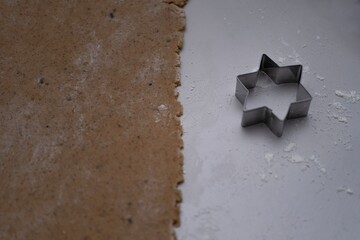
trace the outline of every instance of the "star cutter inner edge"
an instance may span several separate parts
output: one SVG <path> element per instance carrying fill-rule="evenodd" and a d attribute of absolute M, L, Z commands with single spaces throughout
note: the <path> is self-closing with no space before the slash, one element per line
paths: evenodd
<path fill-rule="evenodd" d="M 312 98 L 308 91 L 300 84 L 302 69 L 302 65 L 293 65 L 280 67 L 264 53 L 262 57 L 259 70 L 255 72 L 239 75 L 237 76 L 235 97 L 243 104 L 242 127 L 253 125 L 260 123 L 265 123 L 268 127 L 276 136 L 280 137 L 282 136 L 285 123 L 285 120 L 307 116 Z M 255 88 L 260 74 L 266 76 L 277 85 L 287 83 L 296 83 L 298 84 L 296 96 L 296 100 L 290 104 L 286 117 L 282 119 L 278 118 L 272 111 L 273 110 L 265 106 L 252 109 L 246 109 L 246 104 L 250 89 Z"/>

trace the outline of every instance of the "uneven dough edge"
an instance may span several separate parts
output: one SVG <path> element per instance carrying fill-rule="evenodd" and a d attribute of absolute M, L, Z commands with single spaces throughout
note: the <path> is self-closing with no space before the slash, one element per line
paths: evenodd
<path fill-rule="evenodd" d="M 181 225 L 180 216 L 181 210 L 182 194 L 180 190 L 179 191 L 179 187 L 184 181 L 183 170 L 184 158 L 182 150 L 183 150 L 183 141 L 182 137 L 183 133 L 183 129 L 180 118 L 183 114 L 183 107 L 178 99 L 177 100 L 180 108 L 181 109 L 177 117 L 179 122 L 180 122 L 178 131 L 180 144 L 179 147 L 179 160 L 180 166 L 182 173 L 181 177 L 176 184 L 176 200 L 174 204 L 175 214 L 173 218 L 173 227 L 178 227 Z M 187 4 L 188 0 L 165 0 L 166 3 L 170 4 L 174 4 L 180 8 L 180 11 L 183 18 L 183 27 L 179 31 L 181 34 L 179 38 L 177 54 L 178 54 L 177 80 L 175 78 L 176 89 L 174 89 L 176 98 L 178 98 L 179 94 L 176 88 L 181 84 L 180 68 L 181 66 L 180 55 L 184 42 L 184 37 L 186 26 L 186 16 L 183 7 Z M 177 240 L 176 233 L 173 228 L 173 240 Z"/>

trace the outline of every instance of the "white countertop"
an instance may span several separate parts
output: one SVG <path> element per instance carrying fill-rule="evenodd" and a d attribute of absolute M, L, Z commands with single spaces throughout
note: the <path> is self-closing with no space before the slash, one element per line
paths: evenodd
<path fill-rule="evenodd" d="M 250 240 L 261 239 L 314 239 L 321 240 L 342 239 L 351 240 L 360 238 L 360 102 L 357 98 L 360 93 L 360 2 L 356 0 L 317 1 L 309 0 L 300 1 L 290 0 L 276 1 L 254 0 L 190 0 L 186 7 L 187 23 L 184 48 L 181 54 L 182 62 L 182 85 L 179 89 L 181 101 L 184 107 L 182 122 L 184 130 L 185 183 L 180 187 L 183 195 L 181 226 L 177 231 L 178 240 L 209 239 L 229 240 L 242 239 Z M 235 97 L 236 76 L 256 70 L 264 52 L 280 65 L 303 64 L 302 83 L 313 97 L 308 117 L 287 121 L 283 136 L 278 139 L 264 124 L 246 128 L 241 128 L 242 106 Z"/>

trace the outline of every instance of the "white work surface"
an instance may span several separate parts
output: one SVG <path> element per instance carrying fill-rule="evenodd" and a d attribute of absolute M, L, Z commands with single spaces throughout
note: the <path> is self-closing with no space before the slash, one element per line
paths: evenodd
<path fill-rule="evenodd" d="M 181 54 L 182 64 L 181 73 L 182 85 L 179 89 L 181 101 L 184 107 L 182 122 L 184 130 L 185 183 L 180 187 L 184 198 L 181 207 L 181 227 L 176 230 L 179 240 L 217 239 L 222 240 L 288 239 L 345 240 L 360 239 L 360 85 L 360 2 L 356 0 L 317 1 L 311 0 L 254 1 L 250 0 L 190 0 L 186 7 L 187 23 L 184 48 Z M 313 97 L 308 117 L 287 121 L 282 138 L 278 138 L 263 124 L 246 128 L 241 128 L 242 106 L 234 96 L 237 75 L 257 70 L 263 52 L 280 65 L 303 64 L 302 83 Z"/>

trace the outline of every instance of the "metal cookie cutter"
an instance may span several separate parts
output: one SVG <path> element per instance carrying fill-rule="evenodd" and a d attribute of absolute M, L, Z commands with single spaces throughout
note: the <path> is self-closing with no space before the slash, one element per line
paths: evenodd
<path fill-rule="evenodd" d="M 281 137 L 284 129 L 285 120 L 307 116 L 312 98 L 308 91 L 300 84 L 302 69 L 302 65 L 295 65 L 280 67 L 264 53 L 262 57 L 259 70 L 256 72 L 239 75 L 237 76 L 236 91 L 236 97 L 243 105 L 242 127 L 244 127 L 260 123 L 265 123 L 276 136 Z M 260 77 L 264 77 L 268 78 L 276 84 L 293 83 L 298 83 L 296 96 L 296 100 L 290 104 L 286 117 L 281 119 L 274 114 L 271 109 L 265 106 L 253 109 L 246 109 L 247 96 L 249 95 L 249 90 L 255 87 L 257 82 Z"/>

